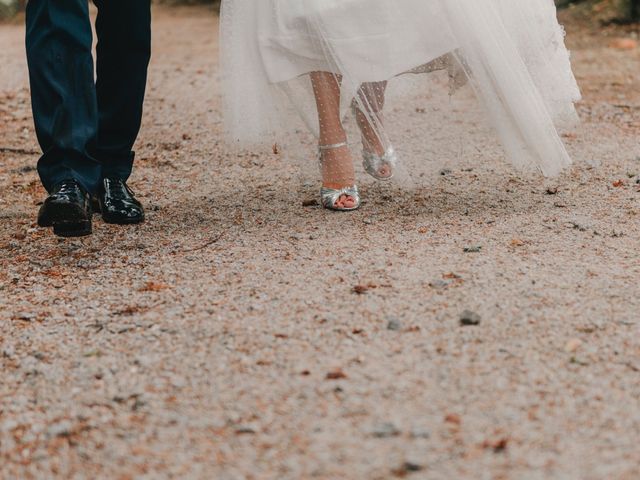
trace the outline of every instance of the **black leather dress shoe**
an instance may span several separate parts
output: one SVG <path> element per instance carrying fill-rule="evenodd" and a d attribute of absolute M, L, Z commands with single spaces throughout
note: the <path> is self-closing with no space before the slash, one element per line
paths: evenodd
<path fill-rule="evenodd" d="M 40 209 L 38 216 L 38 225 L 42 227 L 53 227 L 54 234 L 64 237 L 74 237 L 92 234 L 90 195 L 76 180 L 68 179 L 57 184 Z"/>
<path fill-rule="evenodd" d="M 98 196 L 98 201 L 103 219 L 106 223 L 117 224 L 135 224 L 143 222 L 145 217 L 143 208 L 141 203 L 135 198 L 134 194 L 123 180 L 115 178 L 105 178 L 102 184 L 102 188 Z"/>

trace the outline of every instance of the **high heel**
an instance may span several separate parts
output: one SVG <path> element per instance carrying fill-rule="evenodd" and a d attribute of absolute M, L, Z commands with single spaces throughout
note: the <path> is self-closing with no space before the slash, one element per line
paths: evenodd
<path fill-rule="evenodd" d="M 336 211 L 352 211 L 358 209 L 361 203 L 361 199 L 356 184 L 339 189 L 335 189 L 323 186 L 321 188 L 320 195 L 323 208 Z M 322 165 L 324 152 L 329 150 L 346 147 L 348 143 L 344 142 L 339 144 L 327 145 L 323 145 L 319 146 L 318 153 L 320 164 Z M 354 207 L 341 207 L 336 205 L 342 196 L 352 197 L 354 201 Z"/>
<path fill-rule="evenodd" d="M 357 186 L 353 186 L 340 189 L 333 189 L 326 187 L 321 187 L 321 203 L 324 208 L 337 211 L 352 211 L 358 209 L 360 206 L 361 201 Z M 340 207 L 335 205 L 342 196 L 348 196 L 354 198 L 354 207 Z"/>
<path fill-rule="evenodd" d="M 362 143 L 363 143 L 362 157 L 364 170 L 370 175 L 380 181 L 387 181 L 392 179 L 398 162 L 398 158 L 395 150 L 393 146 L 389 146 L 386 150 L 384 154 L 380 155 L 370 150 L 368 143 L 363 135 Z M 355 99 L 351 105 L 353 114 L 358 124 L 358 114 L 362 114 L 366 116 L 359 107 Z M 380 172 L 385 165 L 389 171 L 389 175 L 381 175 Z"/>
<path fill-rule="evenodd" d="M 366 147 L 363 148 L 363 167 L 368 174 L 381 181 L 387 181 L 393 178 L 398 159 L 397 155 L 393 146 L 389 146 L 383 155 L 379 155 L 375 153 L 368 151 Z M 379 173 L 385 165 L 388 167 L 390 174 L 385 176 Z"/>

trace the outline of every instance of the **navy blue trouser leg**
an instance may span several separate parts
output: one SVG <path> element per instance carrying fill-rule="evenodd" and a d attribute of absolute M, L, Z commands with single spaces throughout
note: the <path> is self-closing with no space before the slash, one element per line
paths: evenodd
<path fill-rule="evenodd" d="M 26 20 L 27 26 L 26 40 L 32 99 L 32 106 L 37 136 L 44 154 L 38 162 L 38 171 L 44 186 L 49 190 L 57 183 L 65 179 L 74 178 L 90 191 L 94 191 L 100 179 L 101 165 L 87 153 L 90 144 L 96 140 L 98 128 L 93 60 L 91 52 L 92 36 L 87 0 L 30 0 L 27 4 Z"/>
<path fill-rule="evenodd" d="M 92 36 L 87 0 L 30 0 L 27 5 L 27 54 L 30 73 L 33 112 L 38 139 L 44 153 L 38 164 L 38 170 L 44 186 L 49 190 L 63 179 L 74 178 L 90 191 L 95 193 L 103 176 L 118 176 L 125 179 L 130 175 L 133 159 L 132 147 L 140 127 L 147 69 L 150 53 L 150 0 L 98 0 L 99 16 L 97 24 L 98 44 L 97 68 L 98 78 L 95 82 L 92 54 Z"/>
<path fill-rule="evenodd" d="M 114 177 L 126 180 L 131 173 L 134 155 L 132 149 L 140 129 L 147 76 L 147 70 L 151 53 L 151 23 L 150 0 L 94 0 L 98 8 L 96 31 L 98 39 L 97 50 L 97 82 L 96 86 L 99 117 L 97 142 L 92 153 L 103 164 L 103 177 Z"/>

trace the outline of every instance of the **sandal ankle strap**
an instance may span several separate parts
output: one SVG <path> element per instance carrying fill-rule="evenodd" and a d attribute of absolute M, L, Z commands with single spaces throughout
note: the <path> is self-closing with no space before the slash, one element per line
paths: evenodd
<path fill-rule="evenodd" d="M 325 151 L 344 147 L 348 146 L 348 144 L 345 140 L 345 142 L 327 145 L 319 145 L 318 148 L 321 152 Z"/>

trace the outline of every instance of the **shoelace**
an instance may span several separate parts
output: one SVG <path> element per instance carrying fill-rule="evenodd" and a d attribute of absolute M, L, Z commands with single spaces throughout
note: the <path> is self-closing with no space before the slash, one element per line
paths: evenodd
<path fill-rule="evenodd" d="M 74 183 L 76 182 L 69 181 L 65 181 L 60 184 L 60 189 L 59 187 L 58 193 L 63 194 L 68 194 L 73 193 L 73 192 L 77 187 L 78 186 Z"/>
<path fill-rule="evenodd" d="M 114 179 L 107 179 L 108 189 L 111 196 L 119 200 L 126 199 L 128 193 L 130 196 L 135 197 L 135 194 L 131 188 L 124 182 L 120 180 Z"/>

